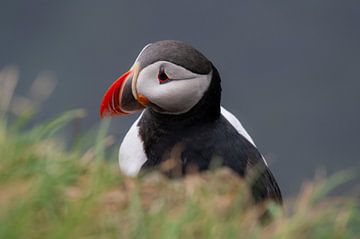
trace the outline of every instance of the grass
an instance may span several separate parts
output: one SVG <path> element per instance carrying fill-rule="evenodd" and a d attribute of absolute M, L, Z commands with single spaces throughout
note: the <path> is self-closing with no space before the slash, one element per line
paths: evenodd
<path fill-rule="evenodd" d="M 136 178 L 128 178 L 120 174 L 114 150 L 108 147 L 112 139 L 106 136 L 107 121 L 99 130 L 96 136 L 84 136 L 87 142 L 92 140 L 91 146 L 66 149 L 64 140 L 55 133 L 75 118 L 83 116 L 83 112 L 79 110 L 67 112 L 49 121 L 24 129 L 24 124 L 34 111 L 15 115 L 18 110 L 11 110 L 10 100 L 3 100 L 0 117 L 0 238 L 8 239 L 17 238 L 164 238 L 344 238 L 360 238 L 360 214 L 358 198 L 354 196 L 328 196 L 330 192 L 338 185 L 349 179 L 349 174 L 345 172 L 336 174 L 329 178 L 306 183 L 299 194 L 286 200 L 284 209 L 270 203 L 266 205 L 274 218 L 270 223 L 263 225 L 257 221 L 260 209 L 253 206 L 250 201 L 246 186 L 241 179 L 228 170 L 218 170 L 175 180 L 167 180 L 159 174 L 153 173 Z M 9 113 L 13 111 L 10 124 Z"/>

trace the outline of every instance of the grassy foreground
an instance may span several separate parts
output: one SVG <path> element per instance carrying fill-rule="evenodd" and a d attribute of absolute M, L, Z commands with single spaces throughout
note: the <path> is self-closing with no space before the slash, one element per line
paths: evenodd
<path fill-rule="evenodd" d="M 105 151 L 110 138 L 106 138 L 106 127 L 102 127 L 95 137 L 87 137 L 87 141 L 92 140 L 91 146 L 67 150 L 62 147 L 65 142 L 55 135 L 56 131 L 73 119 L 82 115 L 82 111 L 73 111 L 63 114 L 55 119 L 26 130 L 22 129 L 25 117 L 15 117 L 11 124 L 4 115 L 0 115 L 0 239 L 25 238 L 165 238 L 344 238 L 360 238 L 360 212 L 356 197 L 328 197 L 328 192 L 335 186 L 347 180 L 347 173 L 339 174 L 325 180 L 305 184 L 302 191 L 292 200 L 286 199 L 284 210 L 272 204 L 267 205 L 275 219 L 267 225 L 258 224 L 258 209 L 250 205 L 246 187 L 237 176 L 226 170 L 219 170 L 176 180 L 168 180 L 156 173 L 137 178 L 126 178 L 119 173 L 116 156 Z"/>
<path fill-rule="evenodd" d="M 64 144 L 53 136 L 54 130 L 79 113 L 74 110 L 50 122 L 37 126 L 30 130 L 20 133 L 16 129 L 0 121 L 0 238 L 183 238 L 355 238 L 359 236 L 360 214 L 355 198 L 326 198 L 325 196 L 331 186 L 343 180 L 344 174 L 327 179 L 328 183 L 307 184 L 296 200 L 286 202 L 285 212 L 274 205 L 268 205 L 275 218 L 272 223 L 262 227 L 257 221 L 257 212 L 249 203 L 246 188 L 238 177 L 225 169 L 179 180 L 167 180 L 157 174 L 151 174 L 137 179 L 127 178 L 120 175 L 116 161 L 105 160 L 103 135 L 105 131 L 100 130 L 94 147 L 81 154 L 81 150 L 65 151 L 60 145 Z"/>

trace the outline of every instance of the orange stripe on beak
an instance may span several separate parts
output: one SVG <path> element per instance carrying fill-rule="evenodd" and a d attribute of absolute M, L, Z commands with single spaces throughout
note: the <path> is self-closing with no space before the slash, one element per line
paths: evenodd
<path fill-rule="evenodd" d="M 130 70 L 121 76 L 109 87 L 104 96 L 100 107 L 100 117 L 102 118 L 106 116 L 120 115 L 124 115 L 129 114 L 121 109 L 121 101 L 120 103 L 121 92 L 129 76 L 132 72 L 132 70 Z"/>

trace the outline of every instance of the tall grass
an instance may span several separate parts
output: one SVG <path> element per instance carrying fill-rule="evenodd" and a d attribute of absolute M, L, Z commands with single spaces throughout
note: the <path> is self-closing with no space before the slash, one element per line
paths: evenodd
<path fill-rule="evenodd" d="M 91 137 L 92 145 L 87 148 L 66 149 L 64 141 L 55 133 L 74 119 L 83 116 L 83 111 L 77 110 L 64 113 L 29 129 L 23 129 L 24 118 L 29 118 L 32 112 L 12 109 L 14 100 L 13 92 L 14 86 L 10 83 L 4 83 L 4 79 L 15 78 L 14 72 L 0 72 L 0 87 L 7 84 L 8 90 L 0 95 L 1 102 L 0 115 L 0 238 L 8 239 L 17 238 L 195 238 L 360 238 L 360 212 L 357 197 L 332 197 L 327 195 L 334 187 L 349 179 L 348 173 L 339 173 L 329 178 L 306 183 L 299 194 L 292 199 L 287 199 L 283 209 L 271 203 L 266 206 L 273 215 L 273 220 L 265 225 L 258 222 L 259 209 L 251 204 L 246 186 L 240 178 L 227 170 L 219 170 L 176 180 L 169 180 L 156 173 L 149 174 L 138 178 L 128 178 L 120 174 L 115 156 L 106 150 L 111 139 L 106 136 L 107 121 L 99 130 L 96 137 Z M 14 117 L 9 121 L 10 111 Z"/>

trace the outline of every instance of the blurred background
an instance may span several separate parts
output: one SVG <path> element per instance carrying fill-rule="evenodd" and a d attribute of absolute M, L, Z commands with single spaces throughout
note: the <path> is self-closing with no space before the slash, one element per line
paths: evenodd
<path fill-rule="evenodd" d="M 13 64 L 20 68 L 20 80 L 15 93 L 26 96 L 33 80 L 43 71 L 51 72 L 57 79 L 57 86 L 53 94 L 44 104 L 35 121 L 45 120 L 63 111 L 79 107 L 87 110 L 88 116 L 80 122 L 83 133 L 99 124 L 99 108 L 104 92 L 115 79 L 129 68 L 144 45 L 161 39 L 176 39 L 190 43 L 206 55 L 220 71 L 223 89 L 222 104 L 238 117 L 255 141 L 261 151 L 265 155 L 285 195 L 293 194 L 299 189 L 301 182 L 313 176 L 318 169 L 325 169 L 329 173 L 348 168 L 359 169 L 360 95 L 360 2 L 355 0 L 337 1 L 333 0 L 271 1 L 262 0 L 232 1 L 155 1 L 121 0 L 97 1 L 93 0 L 71 1 L 38 0 L 26 1 L 13 0 L 9 1 L 0 0 L 0 69 Z M 114 118 L 110 129 L 120 143 L 122 138 L 138 115 Z"/>

